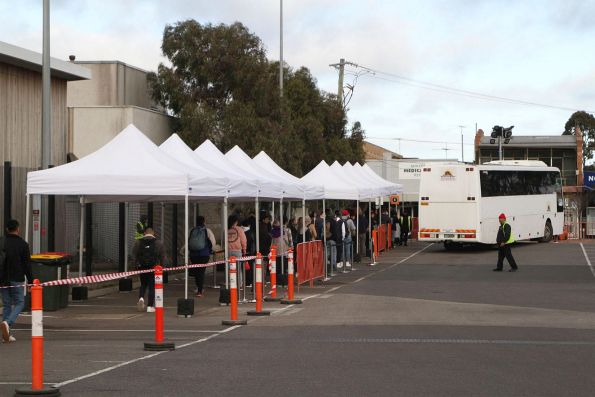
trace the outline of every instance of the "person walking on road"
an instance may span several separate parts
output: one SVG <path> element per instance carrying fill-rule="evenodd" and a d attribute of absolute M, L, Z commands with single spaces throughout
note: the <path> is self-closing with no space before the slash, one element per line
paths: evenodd
<path fill-rule="evenodd" d="M 512 232 L 511 226 L 506 222 L 506 217 L 504 213 L 499 215 L 499 221 L 500 225 L 497 236 L 498 254 L 498 258 L 497 267 L 492 271 L 502 271 L 504 258 L 507 259 L 511 267 L 510 272 L 514 272 L 518 270 L 518 267 L 514 258 L 511 252 L 511 244 L 515 242 Z"/>
<path fill-rule="evenodd" d="M 5 237 L 0 238 L 0 286 L 4 286 L 9 288 L 2 288 L 3 314 L 2 321 L 0 327 L 3 343 L 15 342 L 17 340 L 11 335 L 10 330 L 24 306 L 24 294 L 25 276 L 29 282 L 33 281 L 31 270 L 30 255 L 30 251 L 28 243 L 19 236 L 20 232 L 20 226 L 18 220 L 9 220 L 7 224 Z"/>
<path fill-rule="evenodd" d="M 158 264 L 163 266 L 165 259 L 165 253 L 163 245 L 160 241 L 155 238 L 153 228 L 147 227 L 144 231 L 143 237 L 137 241 L 133 249 L 133 257 L 138 269 L 143 270 L 151 269 Z M 148 300 L 146 308 L 146 312 L 154 312 L 155 308 L 154 304 L 155 298 L 155 277 L 153 272 L 141 273 L 140 278 L 139 300 L 137 304 L 137 309 L 143 312 L 145 305 L 144 297 L 148 288 Z"/>
<path fill-rule="evenodd" d="M 188 244 L 190 260 L 192 264 L 207 264 L 216 244 L 216 240 L 212 230 L 205 226 L 205 218 L 202 216 L 197 216 L 196 221 L 196 225 L 190 232 Z M 206 269 L 205 267 L 191 268 L 189 274 L 195 277 L 196 291 L 196 297 L 201 298 L 203 295 L 204 279 Z"/>
<path fill-rule="evenodd" d="M 407 246 L 407 241 L 409 233 L 411 230 L 412 222 L 411 217 L 406 210 L 404 210 L 399 220 L 400 230 L 400 240 L 399 245 L 402 245 Z"/>

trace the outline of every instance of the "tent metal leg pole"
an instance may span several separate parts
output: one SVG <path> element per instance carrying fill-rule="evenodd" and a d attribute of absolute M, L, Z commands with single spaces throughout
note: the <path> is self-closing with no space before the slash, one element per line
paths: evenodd
<path fill-rule="evenodd" d="M 357 200 L 356 213 L 356 252 L 358 256 L 359 254 L 359 210 L 360 212 L 359 204 L 359 200 Z"/>
<path fill-rule="evenodd" d="M 368 232 L 369 245 L 370 255 L 371 265 L 374 265 L 373 243 L 372 234 L 372 230 L 371 213 L 372 215 L 371 206 L 371 200 L 369 200 L 368 203 L 368 219 L 369 223 L 368 227 L 369 233 Z"/>
<path fill-rule="evenodd" d="M 84 215 L 85 211 L 84 204 L 84 199 L 81 195 L 80 200 L 80 228 L 79 233 L 80 231 L 79 240 L 79 269 L 78 276 L 82 278 L 83 260 L 84 238 Z"/>
<path fill-rule="evenodd" d="M 196 221 L 198 213 L 198 204 L 195 202 L 193 205 L 193 214 L 194 216 L 192 220 L 191 220 L 193 227 L 196 227 Z"/>
<path fill-rule="evenodd" d="M 305 238 L 306 230 L 305 220 L 306 212 L 305 199 L 302 199 L 302 242 L 306 242 Z"/>
<path fill-rule="evenodd" d="M 127 272 L 128 270 L 128 258 L 129 254 L 128 241 L 128 237 L 129 231 L 128 227 L 129 217 L 129 203 L 125 202 L 125 212 L 124 219 L 125 217 L 124 239 L 124 271 Z"/>
<path fill-rule="evenodd" d="M 188 239 L 189 219 L 188 221 L 189 213 L 189 207 L 188 194 L 185 197 L 185 210 L 184 214 L 185 222 L 185 230 L 184 237 L 185 235 L 184 245 L 185 249 L 184 250 L 184 263 L 186 267 L 189 263 Z M 188 279 L 189 275 L 188 268 L 187 266 L 185 269 L 185 299 L 188 299 Z"/>
<path fill-rule="evenodd" d="M 260 227 L 259 222 L 260 224 L 259 201 L 258 195 L 255 199 L 255 232 L 256 250 L 257 252 L 261 252 L 260 243 L 260 238 L 259 233 Z"/>
<path fill-rule="evenodd" d="M 30 213 L 30 195 L 26 193 L 26 211 L 25 232 L 25 240 L 28 244 L 29 242 L 29 233 Z M 9 220 L 5 219 L 5 223 Z M 28 281 L 32 283 L 32 280 Z"/>
<path fill-rule="evenodd" d="M 224 228 L 224 244 L 225 266 L 225 281 L 226 289 L 229 289 L 229 269 L 228 265 L 229 255 L 228 234 L 228 199 L 229 198 L 225 197 L 223 206 Z"/>
<path fill-rule="evenodd" d="M 328 276 L 328 258 L 326 232 L 326 221 L 327 223 L 326 215 L 325 200 L 323 199 L 322 209 L 324 216 L 323 236 L 324 248 L 323 246 L 324 254 L 324 272 L 325 274 L 324 281 L 328 281 L 330 279 Z"/>
<path fill-rule="evenodd" d="M 164 244 L 164 240 L 165 220 L 165 206 L 163 202 L 161 204 L 161 211 L 160 228 L 161 240 L 162 244 Z"/>
<path fill-rule="evenodd" d="M 289 247 L 285 246 L 284 239 L 284 235 L 283 214 L 283 199 L 280 200 L 279 215 L 280 231 L 281 245 L 283 245 L 283 249 L 281 251 L 281 266 L 283 269 L 283 265 L 285 256 L 286 249 L 287 251 Z"/>

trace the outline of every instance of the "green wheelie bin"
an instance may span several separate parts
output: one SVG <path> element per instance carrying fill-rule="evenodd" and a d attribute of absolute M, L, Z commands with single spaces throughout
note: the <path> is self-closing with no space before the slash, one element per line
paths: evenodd
<path fill-rule="evenodd" d="M 68 278 L 69 268 L 71 257 L 69 254 L 58 252 L 50 252 L 33 255 L 31 256 L 32 276 L 37 279 L 42 283 L 44 282 L 64 279 Z M 69 292 L 69 285 L 63 285 L 59 286 L 49 286 L 43 287 L 43 311 L 55 311 L 61 308 L 65 308 L 68 306 Z M 26 308 L 30 308 L 30 296 L 28 293 L 26 301 Z"/>

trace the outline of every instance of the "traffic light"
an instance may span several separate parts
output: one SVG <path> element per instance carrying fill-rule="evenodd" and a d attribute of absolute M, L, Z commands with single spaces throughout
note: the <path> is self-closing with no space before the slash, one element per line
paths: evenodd
<path fill-rule="evenodd" d="M 503 135 L 503 127 L 497 125 L 495 126 L 494 126 L 492 130 L 491 137 L 494 138 L 502 137 Z"/>
<path fill-rule="evenodd" d="M 512 134 L 512 130 L 514 127 L 515 126 L 511 126 L 507 128 L 504 128 L 502 133 L 504 138 L 509 139 L 511 138 Z"/>

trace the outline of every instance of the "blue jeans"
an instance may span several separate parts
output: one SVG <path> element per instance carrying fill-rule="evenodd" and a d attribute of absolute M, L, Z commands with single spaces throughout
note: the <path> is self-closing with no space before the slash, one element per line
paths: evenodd
<path fill-rule="evenodd" d="M 332 240 L 328 240 L 326 241 L 327 247 L 327 260 L 331 259 L 330 260 L 330 264 L 333 270 L 336 270 L 337 253 L 336 246 L 336 242 Z"/>
<path fill-rule="evenodd" d="M 346 262 L 353 263 L 352 250 L 352 237 L 351 235 L 347 235 L 343 241 L 343 257 L 345 261 Z"/>
<path fill-rule="evenodd" d="M 15 282 L 11 281 L 9 285 L 13 288 L 6 288 L 2 289 L 3 311 L 3 321 L 7 322 L 11 327 L 22 310 L 24 306 L 24 282 Z"/>

